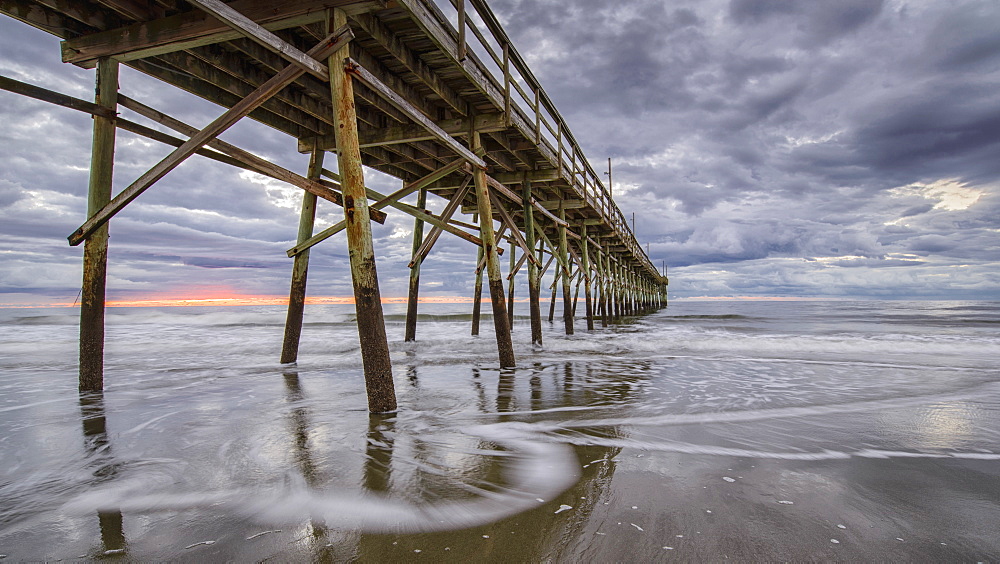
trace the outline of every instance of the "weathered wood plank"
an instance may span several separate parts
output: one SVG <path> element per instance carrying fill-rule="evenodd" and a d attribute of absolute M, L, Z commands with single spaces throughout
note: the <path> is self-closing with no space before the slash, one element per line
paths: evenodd
<path fill-rule="evenodd" d="M 0 12 L 31 26 L 59 37 L 75 37 L 89 33 L 93 30 L 86 25 L 53 9 L 28 0 L 0 0 Z"/>
<path fill-rule="evenodd" d="M 468 115 L 469 111 L 467 102 L 450 87 L 411 50 L 377 18 L 371 14 L 359 14 L 352 17 L 367 33 L 388 51 L 394 55 L 408 70 L 418 77 L 434 92 L 456 112 L 463 116 Z"/>
<path fill-rule="evenodd" d="M 224 23 L 266 48 L 270 49 L 290 62 L 299 66 L 323 80 L 328 79 L 328 71 L 325 65 L 315 60 L 228 5 L 218 0 L 187 0 L 193 4 L 211 14 Z"/>
<path fill-rule="evenodd" d="M 62 42 L 63 62 L 84 65 L 101 57 L 112 56 L 121 61 L 133 60 L 242 37 L 242 33 L 232 30 L 224 23 L 200 10 L 194 10 L 147 22 L 138 23 L 120 28 L 97 33 L 93 33 Z M 326 8 L 340 6 L 349 7 L 353 10 L 366 11 L 372 7 L 373 3 L 358 2 L 354 0 L 236 0 L 228 6 L 267 29 L 273 31 L 323 21 Z"/>

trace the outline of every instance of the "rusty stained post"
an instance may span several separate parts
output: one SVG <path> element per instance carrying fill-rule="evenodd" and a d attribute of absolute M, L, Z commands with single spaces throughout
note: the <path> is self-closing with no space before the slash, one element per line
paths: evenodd
<path fill-rule="evenodd" d="M 507 321 L 503 284 L 503 279 L 500 272 L 499 255 L 497 251 L 497 243 L 493 227 L 493 219 L 489 188 L 486 179 L 486 172 L 475 166 L 473 173 L 476 190 L 476 197 L 480 222 L 480 235 L 483 245 L 487 275 L 490 291 L 500 368 L 511 368 L 515 366 L 510 327 Z M 470 148 L 478 154 L 483 148 L 479 131 L 471 131 Z"/>
<path fill-rule="evenodd" d="M 515 259 L 517 247 L 516 242 L 512 239 L 510 243 L 509 274 L 507 302 L 507 311 L 508 325 L 512 330 L 514 315 L 514 303 L 515 277 L 512 275 L 516 266 L 516 261 Z"/>
<path fill-rule="evenodd" d="M 364 180 L 358 136 L 354 94 L 351 76 L 345 71 L 344 62 L 350 56 L 348 44 L 329 57 L 330 82 L 335 116 L 335 131 L 339 170 L 342 182 L 346 227 L 358 326 L 368 399 L 369 411 L 378 413 L 392 411 L 397 407 L 373 247 L 369 210 Z M 347 24 L 347 15 L 342 9 L 334 9 L 327 28 L 332 30 Z"/>
<path fill-rule="evenodd" d="M 542 346 L 542 338 L 541 317 L 539 304 L 540 294 L 540 283 L 539 268 L 534 262 L 529 260 L 528 265 L 529 305 L 530 312 L 532 345 Z M 528 249 L 535 249 L 536 244 L 533 211 L 533 207 L 530 203 L 531 199 L 531 184 L 525 173 L 522 183 L 522 196 L 524 213 L 526 245 Z M 541 246 L 540 244 L 538 254 L 540 264 L 542 257 Z"/>
<path fill-rule="evenodd" d="M 304 311 L 309 258 L 309 249 L 294 256 L 283 344 L 280 360 L 282 364 L 297 362 Z M 300 244 L 312 237 L 316 210 L 317 195 L 303 191 L 297 242 Z M 310 159 L 307 176 L 311 180 L 319 180 L 322 169 L 325 152 L 318 148 L 318 144 L 313 149 Z"/>
<path fill-rule="evenodd" d="M 108 240 L 108 225 L 104 224 L 86 239 L 84 249 L 80 318 L 79 365 L 79 392 L 103 392 L 104 341 L 105 331 L 105 304 Z M 113 119 L 94 116 L 92 154 L 88 192 L 88 219 L 110 202 L 114 161 L 116 124 Z M 117 109 L 119 62 L 105 58 L 98 61 L 96 76 L 96 103 L 113 111 Z"/>
<path fill-rule="evenodd" d="M 404 342 L 410 342 L 415 341 L 418 305 L 419 282 L 422 259 L 417 253 L 423 241 L 423 231 L 424 223 L 422 219 L 416 218 L 414 222 L 413 239 L 411 258 L 413 265 L 410 270 Z M 426 208 L 427 191 L 425 187 L 420 189 L 418 193 L 417 208 L 422 210 Z"/>
<path fill-rule="evenodd" d="M 558 227 L 559 247 L 559 258 L 562 268 L 562 276 L 561 276 L 563 300 L 563 313 L 566 335 L 574 335 L 574 330 L 572 304 L 570 292 L 570 279 L 569 262 L 568 245 L 565 225 L 560 223 Z M 560 203 L 559 218 L 565 223 L 565 211 Z"/>
<path fill-rule="evenodd" d="M 586 223 L 581 223 L 581 257 L 584 280 L 586 322 L 587 330 L 591 331 L 594 330 L 594 315 L 592 297 L 592 289 L 591 272 L 589 258 L 589 249 Z"/>

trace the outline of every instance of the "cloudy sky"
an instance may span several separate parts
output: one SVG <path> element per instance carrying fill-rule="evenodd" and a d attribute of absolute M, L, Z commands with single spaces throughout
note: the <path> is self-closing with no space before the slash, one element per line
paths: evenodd
<path fill-rule="evenodd" d="M 491 4 L 599 172 L 613 157 L 616 201 L 626 215 L 636 214 L 637 235 L 656 263 L 670 266 L 671 296 L 769 296 L 1000 299 L 1000 4 L 994 0 L 670 0 L 573 0 L 491 0 Z M 112 222 L 108 297 L 115 299 L 180 296 L 279 295 L 287 293 L 290 260 L 283 254 L 297 232 L 298 190 L 195 156 L 139 198 Z M 68 247 L 65 237 L 84 220 L 91 125 L 87 116 L 0 91 L 0 303 L 72 302 L 79 292 L 81 249 Z M 58 40 L 11 19 L 0 16 L 0 74 L 91 100 L 94 72 L 59 63 Z M 470 295 L 474 248 L 444 236 L 423 267 L 424 295 Z M 375 229 L 383 296 L 404 296 L 413 220 L 392 212 L 389 221 Z M 201 127 L 220 113 L 221 109 L 122 68 L 122 92 Z M 309 293 L 327 296 L 351 294 L 343 234 L 314 250 Z M 306 157 L 295 152 L 294 140 L 248 121 L 222 137 L 299 172 L 306 169 Z M 117 190 L 127 185 L 169 151 L 120 132 L 115 175 Z M 394 190 L 399 181 L 370 171 L 368 181 L 375 189 Z M 325 225 L 342 218 L 340 208 L 321 205 L 318 223 Z"/>

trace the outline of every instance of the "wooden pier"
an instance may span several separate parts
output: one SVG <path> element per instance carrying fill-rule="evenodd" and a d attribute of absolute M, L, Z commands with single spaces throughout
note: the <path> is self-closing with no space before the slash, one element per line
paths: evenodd
<path fill-rule="evenodd" d="M 296 362 L 308 274 L 309 249 L 341 231 L 346 232 L 370 411 L 394 411 L 396 404 L 370 222 L 384 222 L 387 207 L 412 216 L 415 222 L 405 340 L 415 340 L 420 267 L 443 232 L 479 246 L 479 263 L 469 268 L 477 276 L 473 333 L 478 332 L 479 294 L 485 274 L 501 367 L 516 366 L 511 338 L 513 277 L 523 271 L 528 279 L 532 342 L 541 344 L 541 279 L 552 272 L 552 308 L 561 287 L 565 333 L 574 333 L 577 297 L 582 284 L 586 329 L 607 325 L 610 318 L 647 312 L 666 305 L 666 278 L 649 260 L 603 182 L 584 155 L 569 128 L 484 0 L 236 0 L 228 4 L 215 0 L 0 0 L 2 13 L 62 38 L 62 61 L 96 70 L 97 100 L 83 101 L 0 76 L 0 88 L 94 115 L 94 134 L 87 218 L 69 238 L 71 245 L 85 244 L 81 305 L 80 391 L 103 389 L 104 301 L 109 219 L 194 153 L 278 179 L 304 189 L 297 243 L 286 253 L 293 259 L 290 298 L 281 362 Z M 200 131 L 118 92 L 118 67 L 123 64 L 222 106 L 221 116 Z M 298 151 L 311 155 L 305 177 L 216 138 L 245 116 L 293 136 Z M 177 147 L 174 151 L 117 195 L 110 194 L 116 130 L 120 129 Z M 316 233 L 312 222 L 320 199 L 344 208 L 344 221 Z M 401 189 L 386 195 L 364 186 L 364 166 L 401 179 Z M 117 116 L 121 106 L 180 134 L 178 138 Z M 424 209 L 430 196 L 448 201 L 438 216 Z M 323 167 L 325 152 L 337 153 L 337 173 Z M 509 244 L 506 291 L 501 266 L 504 243 Z M 455 219 L 458 212 L 472 215 L 472 223 Z M 416 194 L 415 206 L 401 201 Z"/>

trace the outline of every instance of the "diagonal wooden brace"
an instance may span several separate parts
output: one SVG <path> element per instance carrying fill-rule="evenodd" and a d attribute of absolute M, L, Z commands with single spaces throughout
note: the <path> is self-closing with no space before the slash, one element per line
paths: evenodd
<path fill-rule="evenodd" d="M 460 207 L 462 202 L 468 193 L 472 177 L 468 176 L 463 182 L 459 189 L 453 196 L 446 206 L 441 215 L 442 220 L 446 222 L 450 222 L 453 215 Z M 442 229 L 438 226 L 434 226 L 423 241 L 408 266 L 410 268 L 423 261 L 442 233 Z"/>
<path fill-rule="evenodd" d="M 380 210 L 388 205 L 417 217 L 411 210 L 417 210 L 414 207 L 399 203 L 398 200 L 442 178 L 466 165 L 464 159 L 458 159 L 406 185 L 387 197 L 369 188 L 365 188 L 368 197 L 377 201 L 369 206 L 369 214 L 385 214 Z M 346 220 L 342 220 L 318 233 L 285 252 L 291 258 L 340 232 L 346 228 L 347 224 Z M 323 168 L 322 174 L 339 181 L 341 176 Z M 440 223 L 432 219 L 429 222 L 436 226 Z"/>
<path fill-rule="evenodd" d="M 296 65 L 291 65 L 285 68 L 184 143 L 120 193 L 107 205 L 92 216 L 76 231 L 68 237 L 71 246 L 77 246 L 154 183 L 194 153 L 205 144 L 219 135 L 305 72 L 302 68 Z M 349 27 L 345 25 L 323 40 L 309 51 L 308 56 L 315 58 L 325 58 L 344 46 L 354 37 Z"/>
<path fill-rule="evenodd" d="M 495 193 L 491 192 L 490 196 L 495 210 L 501 218 L 502 222 L 508 226 L 515 242 L 522 250 L 528 258 L 537 266 L 541 266 L 541 263 L 534 257 L 523 236 L 513 219 L 499 200 Z"/>
<path fill-rule="evenodd" d="M 255 172 L 286 182 L 333 203 L 343 206 L 343 199 L 340 193 L 316 181 L 311 180 L 219 139 L 214 139 L 206 143 L 207 146 L 239 161 Z M 185 135 L 192 136 L 198 132 L 197 128 L 191 126 L 164 113 L 123 95 L 119 94 L 118 100 L 120 105 L 154 121 Z M 384 224 L 385 216 L 383 212 L 381 216 L 373 215 L 371 220 Z"/>

